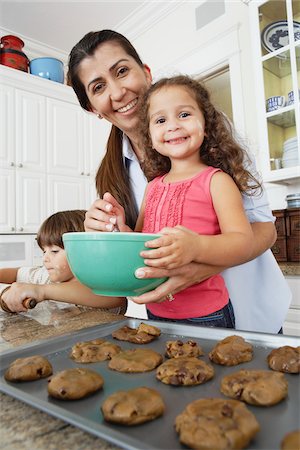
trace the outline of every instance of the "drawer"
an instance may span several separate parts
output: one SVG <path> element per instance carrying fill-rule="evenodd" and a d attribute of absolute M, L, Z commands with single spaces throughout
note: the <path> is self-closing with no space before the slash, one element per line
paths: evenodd
<path fill-rule="evenodd" d="M 281 261 L 287 261 L 287 249 L 286 238 L 284 237 L 278 237 L 275 243 L 271 249 L 274 255 L 276 260 L 280 262 Z"/>
<path fill-rule="evenodd" d="M 287 257 L 288 261 L 295 262 L 300 262 L 300 236 L 297 237 L 293 237 L 291 236 L 287 238 Z M 278 241 L 276 241 L 275 246 L 277 242 Z"/>
<path fill-rule="evenodd" d="M 273 214 L 276 218 L 275 225 L 277 233 L 277 236 L 285 236 L 286 234 L 286 230 L 285 211 L 287 210 L 273 210 L 272 212 Z"/>
<path fill-rule="evenodd" d="M 290 236 L 296 236 L 300 237 L 300 209 L 291 211 L 287 210 L 287 215 L 286 219 L 287 225 L 287 235 Z"/>

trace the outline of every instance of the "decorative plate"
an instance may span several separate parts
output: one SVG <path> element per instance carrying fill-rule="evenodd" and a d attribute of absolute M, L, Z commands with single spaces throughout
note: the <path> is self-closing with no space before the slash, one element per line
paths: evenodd
<path fill-rule="evenodd" d="M 261 35 L 262 45 L 268 52 L 272 52 L 281 48 L 289 44 L 288 27 L 288 21 L 278 21 L 270 24 L 264 28 Z M 295 41 L 300 40 L 300 23 L 295 21 L 294 22 L 294 37 Z"/>

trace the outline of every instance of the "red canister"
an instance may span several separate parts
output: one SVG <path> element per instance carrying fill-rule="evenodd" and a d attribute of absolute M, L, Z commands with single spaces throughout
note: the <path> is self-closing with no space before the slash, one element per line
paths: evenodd
<path fill-rule="evenodd" d="M 14 68 L 28 73 L 29 64 L 29 60 L 22 50 L 24 43 L 21 39 L 16 36 L 10 35 L 6 35 L 1 38 L 0 41 L 1 46 L 0 51 L 0 64 Z"/>

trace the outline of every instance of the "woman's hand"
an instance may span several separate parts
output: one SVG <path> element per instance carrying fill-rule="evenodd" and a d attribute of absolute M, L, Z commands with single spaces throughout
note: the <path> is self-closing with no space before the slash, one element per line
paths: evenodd
<path fill-rule="evenodd" d="M 180 225 L 178 225 L 172 228 L 168 227 L 163 228 L 160 232 L 163 236 L 145 243 L 145 247 L 149 248 L 153 248 L 153 250 L 147 250 L 140 253 L 141 257 L 145 258 L 144 263 L 148 266 L 169 269 L 174 269 L 185 265 L 193 261 L 196 257 L 195 252 L 197 249 L 196 241 L 199 235 L 193 231 L 186 228 Z"/>
<path fill-rule="evenodd" d="M 43 287 L 45 285 L 39 285 L 28 283 L 13 283 L 9 289 L 2 294 L 2 298 L 5 303 L 11 312 L 27 312 L 28 310 L 23 305 L 23 301 L 28 298 L 32 298 L 39 302 L 44 300 Z"/>
<path fill-rule="evenodd" d="M 150 267 L 145 267 L 137 269 L 135 273 L 135 276 L 140 279 L 144 279 L 165 277 L 169 277 L 169 279 L 154 290 L 137 297 L 130 297 L 134 302 L 138 304 L 158 303 L 166 300 L 167 297 L 170 293 L 174 295 L 186 288 L 203 281 L 215 274 L 219 273 L 225 269 L 225 267 L 207 265 L 198 263 L 193 263 L 193 262 L 179 268 L 169 270 Z"/>
<path fill-rule="evenodd" d="M 84 223 L 85 231 L 103 231 L 101 232 L 113 231 L 114 227 L 117 225 L 120 231 L 132 231 L 125 223 L 125 216 L 124 209 L 110 193 L 106 193 L 103 195 L 103 199 L 97 199 L 86 213 L 86 215 Z"/>

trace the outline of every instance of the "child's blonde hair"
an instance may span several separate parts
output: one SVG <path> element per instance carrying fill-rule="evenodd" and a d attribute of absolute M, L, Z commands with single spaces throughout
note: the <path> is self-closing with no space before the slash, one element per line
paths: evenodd
<path fill-rule="evenodd" d="M 84 232 L 84 223 L 86 210 L 71 210 L 67 211 L 61 211 L 54 214 L 47 218 L 42 224 L 38 232 L 37 237 L 37 243 L 42 250 L 45 246 L 50 246 L 54 245 L 58 246 L 63 249 L 64 247 L 62 237 L 63 233 L 70 232 Z"/>
<path fill-rule="evenodd" d="M 149 110 L 151 95 L 156 92 L 164 88 L 179 86 L 185 88 L 194 98 L 205 119 L 205 129 L 206 135 L 202 144 L 199 150 L 202 162 L 207 165 L 221 169 L 232 177 L 240 191 L 249 194 L 261 189 L 261 184 L 244 166 L 245 163 L 250 162 L 248 154 L 237 142 L 233 136 L 233 130 L 230 122 L 223 112 L 217 110 L 211 102 L 209 93 L 202 83 L 191 78 L 188 76 L 181 75 L 170 78 L 163 78 L 152 85 L 144 95 L 140 112 L 140 123 L 139 127 L 143 145 L 145 150 L 144 172 L 149 180 L 166 173 L 171 169 L 171 163 L 169 158 L 158 153 L 152 146 L 151 138 L 149 132 Z"/>

